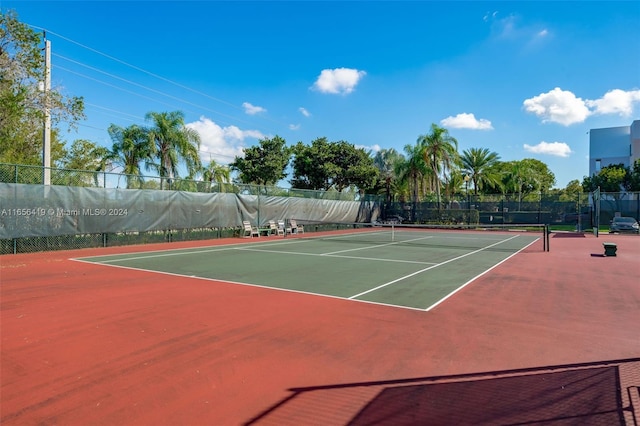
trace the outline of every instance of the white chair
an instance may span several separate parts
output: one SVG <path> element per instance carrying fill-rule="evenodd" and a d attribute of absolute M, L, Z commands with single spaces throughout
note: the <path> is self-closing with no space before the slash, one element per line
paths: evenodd
<path fill-rule="evenodd" d="M 291 228 L 286 227 L 285 222 L 284 220 L 278 220 L 277 229 L 277 235 L 280 235 L 285 236 L 285 234 L 290 234 L 291 232 Z"/>
<path fill-rule="evenodd" d="M 278 228 L 275 221 L 271 220 L 268 223 L 269 226 L 262 231 L 265 231 L 267 236 L 276 235 L 277 235 L 278 231 Z"/>
<path fill-rule="evenodd" d="M 277 236 L 282 235 L 283 237 L 285 233 L 284 224 L 283 222 L 282 227 L 276 224 L 276 234 Z"/>
<path fill-rule="evenodd" d="M 256 236 L 256 237 L 260 237 L 260 232 L 258 228 L 254 226 L 253 227 L 249 221 L 243 221 L 243 231 L 242 237 L 245 238 L 250 238 Z"/>
<path fill-rule="evenodd" d="M 293 233 L 297 233 L 299 234 L 304 233 L 304 226 L 302 225 L 298 225 L 295 219 L 290 219 L 289 222 L 291 231 L 289 232 Z"/>

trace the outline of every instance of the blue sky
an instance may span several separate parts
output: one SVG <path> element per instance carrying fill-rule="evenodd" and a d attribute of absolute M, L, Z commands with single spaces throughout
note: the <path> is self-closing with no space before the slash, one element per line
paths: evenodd
<path fill-rule="evenodd" d="M 52 46 L 52 86 L 68 95 L 85 97 L 87 118 L 74 132 L 61 134 L 69 142 L 83 138 L 110 148 L 112 143 L 106 130 L 111 125 L 145 124 L 146 112 L 184 111 L 187 124 L 201 133 L 203 162 L 213 159 L 224 165 L 261 138 L 279 135 L 290 144 L 326 137 L 331 141 L 343 140 L 368 149 L 394 148 L 400 151 L 430 129 L 432 122 L 447 128 L 459 144 L 459 152 L 471 148 L 487 148 L 498 153 L 503 161 L 535 158 L 546 163 L 556 177 L 556 187 L 564 187 L 572 179 L 580 180 L 588 174 L 589 128 L 627 126 L 640 117 L 640 1 L 573 2 L 351 1 L 262 1 L 256 2 L 174 1 L 0 1 L 1 10 L 15 9 L 20 20 L 38 30 L 45 29 Z"/>

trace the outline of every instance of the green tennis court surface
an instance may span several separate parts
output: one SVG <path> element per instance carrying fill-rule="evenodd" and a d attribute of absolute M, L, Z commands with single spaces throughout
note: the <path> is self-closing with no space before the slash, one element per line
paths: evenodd
<path fill-rule="evenodd" d="M 515 254 L 526 255 L 526 251 L 541 244 L 541 235 L 522 232 L 432 232 L 420 230 L 394 230 L 380 229 L 307 234 L 282 237 L 261 237 L 250 242 L 219 246 L 85 258 L 76 260 L 134 269 L 279 289 L 423 310 L 429 310 L 472 281 Z"/>

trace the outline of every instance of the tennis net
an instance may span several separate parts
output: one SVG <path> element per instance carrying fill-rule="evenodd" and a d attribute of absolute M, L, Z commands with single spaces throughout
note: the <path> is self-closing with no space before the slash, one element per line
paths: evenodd
<path fill-rule="evenodd" d="M 532 251 L 549 251 L 549 237 L 548 226 L 543 224 L 511 224 L 487 225 L 455 224 L 451 225 L 419 224 L 368 223 L 328 222 L 295 219 L 298 230 L 294 228 L 292 234 L 287 234 L 287 238 L 304 238 L 320 240 L 329 240 L 336 243 L 341 242 L 364 243 L 376 245 L 409 245 L 469 249 L 478 249 L 504 251 L 519 251 L 525 249 Z"/>

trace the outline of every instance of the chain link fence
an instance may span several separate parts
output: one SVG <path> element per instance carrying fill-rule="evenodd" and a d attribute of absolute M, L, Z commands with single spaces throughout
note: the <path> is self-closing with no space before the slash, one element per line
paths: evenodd
<path fill-rule="evenodd" d="M 567 230 L 584 231 L 592 229 L 596 224 L 595 206 L 593 198 L 589 193 L 577 193 L 573 194 L 528 194 L 525 198 L 517 194 L 455 196 L 449 197 L 439 205 L 433 200 L 416 203 L 406 202 L 384 203 L 383 219 L 414 223 L 467 223 L 490 224 L 546 224 L 557 230 Z M 621 192 L 619 193 L 602 193 L 600 203 L 600 214 L 598 226 L 606 229 L 615 216 L 628 216 L 640 221 L 640 192 Z"/>
<path fill-rule="evenodd" d="M 140 176 L 129 176 L 115 173 L 57 169 L 49 169 L 50 185 L 44 185 L 43 167 L 8 164 L 0 164 L 0 254 L 16 253 L 207 239 L 239 236 L 242 220 L 249 220 L 252 224 L 262 226 L 269 220 L 289 218 L 311 219 L 321 221 L 372 221 L 379 216 L 379 197 L 362 194 L 356 191 L 318 191 L 229 183 L 222 183 Z"/>
<path fill-rule="evenodd" d="M 435 224 L 465 223 L 470 224 L 547 224 L 553 230 L 589 231 L 596 225 L 595 204 L 588 193 L 562 194 L 512 194 L 490 195 L 458 194 L 454 196 L 444 196 L 439 205 L 433 198 L 418 203 L 406 202 L 383 203 L 384 196 L 362 194 L 358 192 L 318 191 L 255 185 L 163 178 L 151 176 L 136 176 L 100 171 L 84 171 L 50 168 L 51 187 L 70 187 L 103 189 L 106 195 L 113 190 L 148 190 L 157 195 L 170 192 L 212 194 L 235 194 L 235 198 L 243 200 L 242 207 L 250 219 L 259 224 L 277 214 L 299 219 L 340 221 L 379 220 L 395 222 Z M 195 223 L 191 226 L 164 226 L 160 229 L 141 229 L 112 232 L 76 232 L 60 235 L 31 235 L 14 238 L 0 238 L 0 254 L 178 241 L 231 237 L 238 235 L 238 226 L 227 221 L 203 224 Z M 614 216 L 630 216 L 640 220 L 640 192 L 622 192 L 618 193 L 602 193 L 600 204 L 599 227 L 606 229 Z M 44 187 L 44 167 L 0 163 L 0 183 L 19 184 Z M 303 200 L 316 200 L 316 204 L 304 204 L 274 212 L 274 206 L 281 203 L 280 198 Z M 336 210 L 344 212 L 345 207 L 340 202 L 359 202 L 357 216 L 336 214 Z M 12 211 L 6 207 L 13 207 L 7 199 L 0 199 L 0 220 Z"/>

